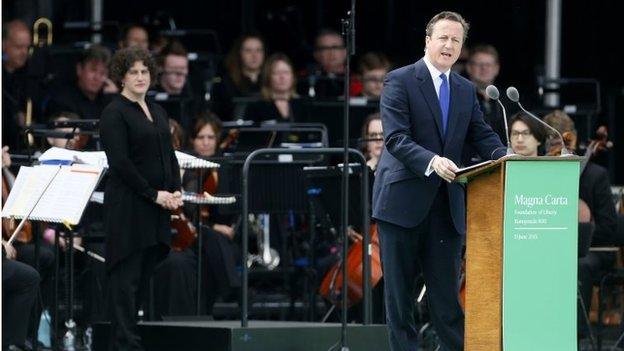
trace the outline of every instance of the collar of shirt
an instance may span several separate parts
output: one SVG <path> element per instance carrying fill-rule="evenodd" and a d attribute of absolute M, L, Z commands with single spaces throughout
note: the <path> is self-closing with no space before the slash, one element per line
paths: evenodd
<path fill-rule="evenodd" d="M 439 71 L 428 59 L 426 55 L 423 58 L 423 59 L 431 75 L 433 81 L 434 87 L 436 91 L 436 94 L 439 98 L 440 87 L 442 83 L 442 79 L 439 77 L 442 72 Z M 450 73 L 450 69 L 443 73 L 445 74 L 447 78 L 447 83 L 448 81 L 450 85 Z"/>

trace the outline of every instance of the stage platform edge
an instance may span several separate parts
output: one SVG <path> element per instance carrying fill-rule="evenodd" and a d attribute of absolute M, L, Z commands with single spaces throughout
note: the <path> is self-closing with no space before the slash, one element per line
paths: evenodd
<path fill-rule="evenodd" d="M 336 323 L 291 322 L 285 321 L 249 321 L 248 328 L 242 328 L 239 321 L 178 320 L 158 322 L 139 322 L 139 329 L 146 351 L 173 350 L 198 351 L 326 351 L 335 345 L 334 350 L 340 350 L 341 325 Z M 349 324 L 347 330 L 347 345 L 350 350 L 367 351 L 380 351 L 389 350 L 386 325 L 373 325 Z M 108 351 L 109 323 L 95 323 L 94 328 L 94 336 L 93 351 Z"/>

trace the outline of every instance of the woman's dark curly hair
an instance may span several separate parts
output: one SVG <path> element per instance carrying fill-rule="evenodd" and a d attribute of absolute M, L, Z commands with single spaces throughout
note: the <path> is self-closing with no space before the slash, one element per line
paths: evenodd
<path fill-rule="evenodd" d="M 133 66 L 135 62 L 142 62 L 148 68 L 150 75 L 150 88 L 154 85 L 157 79 L 157 67 L 154 59 L 148 51 L 137 47 L 129 47 L 117 51 L 112 58 L 109 71 L 110 79 L 118 86 L 121 91 L 122 87 L 121 81 L 132 66 Z"/>

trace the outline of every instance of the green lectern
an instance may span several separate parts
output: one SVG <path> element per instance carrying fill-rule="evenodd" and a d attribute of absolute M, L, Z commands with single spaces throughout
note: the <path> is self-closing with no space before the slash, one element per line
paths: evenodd
<path fill-rule="evenodd" d="M 525 351 L 554 350 L 569 351 L 577 349 L 576 328 L 577 268 L 579 157 L 524 157 L 514 156 L 493 162 L 458 175 L 458 181 L 467 183 L 467 229 L 465 327 L 465 351 Z"/>

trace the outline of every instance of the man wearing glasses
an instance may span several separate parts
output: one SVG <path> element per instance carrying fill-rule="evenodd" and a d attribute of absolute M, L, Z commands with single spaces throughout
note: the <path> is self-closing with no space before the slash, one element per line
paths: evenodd
<path fill-rule="evenodd" d="M 343 89 L 345 62 L 347 53 L 344 41 L 340 33 L 332 29 L 323 29 L 316 36 L 313 56 L 315 60 L 315 64 L 302 74 L 304 77 L 299 81 L 301 82 L 299 91 L 301 95 L 308 96 L 312 98 L 330 99 L 338 97 L 343 95 Z"/>
<path fill-rule="evenodd" d="M 183 129 L 187 131 L 191 129 L 191 122 L 198 109 L 198 104 L 188 83 L 189 65 L 186 48 L 179 42 L 173 41 L 164 48 L 158 60 L 161 71 L 156 90 L 147 94 L 152 97 L 165 108 L 171 118 L 179 122 Z"/>

